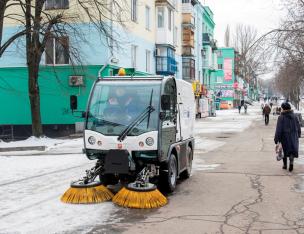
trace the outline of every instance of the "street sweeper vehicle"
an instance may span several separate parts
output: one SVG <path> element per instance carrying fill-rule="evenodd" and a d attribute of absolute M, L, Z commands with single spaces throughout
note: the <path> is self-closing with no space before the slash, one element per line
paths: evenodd
<path fill-rule="evenodd" d="M 91 160 L 97 160 L 96 164 L 91 170 L 87 170 L 84 178 L 71 184 L 71 189 L 62 196 L 62 201 L 70 203 L 94 203 L 112 199 L 114 203 L 122 206 L 136 208 L 148 208 L 164 206 L 167 202 L 166 198 L 157 190 L 158 186 L 169 192 L 175 191 L 177 178 L 188 178 L 191 174 L 194 146 L 195 99 L 191 84 L 182 80 L 178 80 L 173 77 L 149 76 L 142 77 L 136 76 L 114 76 L 101 78 L 95 82 L 90 95 L 87 111 L 85 113 L 84 150 L 87 157 Z M 122 184 L 123 188 L 114 196 L 105 186 L 118 184 Z"/>

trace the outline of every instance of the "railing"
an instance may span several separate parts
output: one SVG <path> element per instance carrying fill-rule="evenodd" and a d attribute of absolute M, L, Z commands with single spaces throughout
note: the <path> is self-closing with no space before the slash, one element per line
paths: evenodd
<path fill-rule="evenodd" d="M 162 75 L 174 75 L 177 71 L 177 63 L 175 59 L 171 57 L 163 56 L 156 56 L 156 73 Z"/>
<path fill-rule="evenodd" d="M 177 2 L 177 0 L 156 0 L 155 3 L 156 5 L 160 4 L 164 4 L 165 3 L 170 5 L 174 7 L 175 8 L 176 8 Z"/>

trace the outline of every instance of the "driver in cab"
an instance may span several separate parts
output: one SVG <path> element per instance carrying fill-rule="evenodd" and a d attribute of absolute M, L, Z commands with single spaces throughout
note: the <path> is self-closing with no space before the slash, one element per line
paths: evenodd
<path fill-rule="evenodd" d="M 136 100 L 136 94 L 129 92 L 123 87 L 116 87 L 114 93 L 109 97 L 108 102 L 108 106 L 105 111 L 105 115 L 111 115 L 107 117 L 109 117 L 113 120 L 117 121 L 123 124 L 127 124 L 129 122 L 138 115 L 140 111 L 138 106 L 138 102 Z"/>

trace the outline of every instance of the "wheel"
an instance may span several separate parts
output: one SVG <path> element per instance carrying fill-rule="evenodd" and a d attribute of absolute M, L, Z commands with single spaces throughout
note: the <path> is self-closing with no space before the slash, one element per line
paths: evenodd
<path fill-rule="evenodd" d="M 176 156 L 173 154 L 171 154 L 169 161 L 167 165 L 167 169 L 166 171 L 162 171 L 161 178 L 161 184 L 164 190 L 168 192 L 172 192 L 174 191 L 176 187 L 177 177 L 177 163 Z"/>
<path fill-rule="evenodd" d="M 188 179 L 190 177 L 192 169 L 193 156 L 193 152 L 190 146 L 188 146 L 187 149 L 187 166 L 186 170 L 181 173 L 181 178 L 186 179 Z"/>
<path fill-rule="evenodd" d="M 109 185 L 114 185 L 118 183 L 118 178 L 114 176 L 116 175 L 111 174 L 101 174 L 99 175 L 100 183 L 106 186 Z"/>

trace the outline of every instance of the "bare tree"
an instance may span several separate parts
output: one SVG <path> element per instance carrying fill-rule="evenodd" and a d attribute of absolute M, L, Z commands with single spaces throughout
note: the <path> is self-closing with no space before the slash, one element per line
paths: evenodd
<path fill-rule="evenodd" d="M 243 77 L 249 82 L 252 77 L 254 71 L 255 76 L 261 75 L 266 73 L 267 71 L 266 61 L 269 55 L 261 43 L 257 43 L 258 38 L 257 33 L 257 29 L 252 26 L 248 25 L 238 24 L 236 27 L 233 39 L 233 44 L 235 49 L 239 54 L 239 61 L 241 68 Z"/>
<path fill-rule="evenodd" d="M 277 63 L 279 68 L 275 78 L 277 89 L 294 104 L 298 106 L 304 79 L 304 27 L 304 1 L 300 0 L 283 0 L 286 11 L 286 16 L 282 21 L 280 27 L 270 32 L 265 36 L 268 40 L 270 47 L 272 47 L 275 54 L 279 61 Z"/>
<path fill-rule="evenodd" d="M 73 14 L 70 13 L 68 9 L 62 9 L 49 11 L 46 5 L 50 0 L 0 0 L 0 58 L 9 46 L 21 38 L 25 38 L 26 55 L 26 59 L 28 70 L 28 89 L 32 118 L 32 134 L 37 137 L 43 135 L 40 110 L 40 94 L 38 81 L 39 77 L 39 66 L 41 62 L 42 56 L 46 51 L 46 47 L 50 40 L 56 40 L 67 53 L 72 64 L 79 63 L 81 59 L 80 51 L 77 45 L 70 44 L 66 38 L 72 35 L 79 40 L 85 40 L 85 34 L 78 25 L 83 22 L 87 22 L 95 27 L 102 38 L 105 38 L 107 45 L 113 47 L 113 45 L 119 46 L 119 41 L 114 38 L 118 38 L 113 29 L 113 23 L 125 28 L 125 23 L 129 18 L 127 13 L 129 8 L 128 4 L 123 0 L 77 0 L 73 6 Z M 19 31 L 9 37 L 6 41 L 2 43 L 3 32 L 6 19 L 19 25 Z"/>
<path fill-rule="evenodd" d="M 226 28 L 224 41 L 225 47 L 230 47 L 230 28 L 229 23 Z"/>

